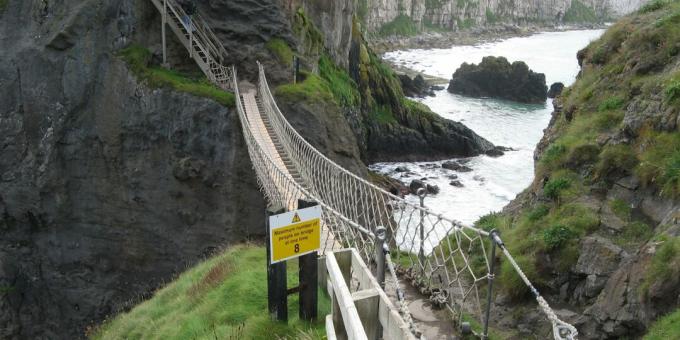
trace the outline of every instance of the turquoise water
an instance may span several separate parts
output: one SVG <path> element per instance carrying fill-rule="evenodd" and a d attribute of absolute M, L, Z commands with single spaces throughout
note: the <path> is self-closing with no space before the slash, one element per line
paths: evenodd
<path fill-rule="evenodd" d="M 473 157 L 467 160 L 473 172 L 459 173 L 439 168 L 430 170 L 425 164 L 442 162 L 410 163 L 379 163 L 371 165 L 372 169 L 392 176 L 408 183 L 413 179 L 428 178 L 427 182 L 438 185 L 441 190 L 439 194 L 426 199 L 426 205 L 448 217 L 471 224 L 484 214 L 500 210 L 532 182 L 534 169 L 533 151 L 550 119 L 552 104 L 550 100 L 541 105 L 527 105 L 501 100 L 468 98 L 443 91 L 436 91 L 436 96 L 418 100 L 430 106 L 433 111 L 446 118 L 462 122 L 492 143 L 517 149 L 497 158 L 485 156 Z M 393 63 L 409 67 L 427 74 L 449 79 L 462 62 L 479 63 L 483 57 L 489 55 L 506 57 L 510 62 L 518 60 L 525 61 L 533 71 L 545 73 L 548 85 L 559 81 L 568 86 L 574 81 L 579 69 L 576 58 L 577 51 L 602 34 L 604 30 L 582 30 L 576 31 L 542 33 L 527 37 L 515 38 L 473 46 L 455 46 L 448 49 L 409 50 L 386 53 L 383 57 Z M 448 184 L 451 180 L 446 176 L 456 174 L 464 187 L 459 189 Z M 406 166 L 413 174 L 409 175 L 393 172 L 397 166 Z M 410 196 L 410 200 L 417 201 L 416 197 Z"/>

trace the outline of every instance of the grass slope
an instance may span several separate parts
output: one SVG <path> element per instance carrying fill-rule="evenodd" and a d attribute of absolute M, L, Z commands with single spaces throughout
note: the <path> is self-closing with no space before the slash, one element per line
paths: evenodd
<path fill-rule="evenodd" d="M 645 335 L 644 340 L 657 340 L 680 339 L 680 308 L 674 312 L 660 319 L 651 326 L 648 333 Z"/>
<path fill-rule="evenodd" d="M 149 300 L 105 323 L 91 338 L 96 339 L 276 339 L 325 339 L 325 330 L 323 322 L 307 323 L 298 319 L 298 296 L 293 294 L 289 298 L 289 324 L 270 321 L 267 309 L 266 250 L 262 247 L 247 245 L 234 246 L 222 254 L 207 260 L 184 273 L 172 283 L 160 290 Z M 297 261 L 288 261 L 288 287 L 297 286 Z M 328 300 L 324 294 L 319 294 L 319 314 L 321 321 L 330 309 Z"/>
<path fill-rule="evenodd" d="M 157 88 L 164 87 L 169 87 L 179 91 L 190 93 L 190 94 L 215 100 L 219 103 L 228 107 L 234 107 L 235 103 L 234 94 L 226 92 L 210 83 L 205 76 L 195 80 L 188 76 L 175 71 L 149 65 L 151 58 L 151 52 L 143 46 L 137 44 L 133 44 L 128 47 L 120 51 L 119 55 L 128 65 L 132 71 L 137 77 L 146 82 L 149 86 Z"/>

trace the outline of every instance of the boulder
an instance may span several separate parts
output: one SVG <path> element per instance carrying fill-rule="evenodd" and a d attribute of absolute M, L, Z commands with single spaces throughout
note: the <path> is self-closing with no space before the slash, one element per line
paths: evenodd
<path fill-rule="evenodd" d="M 437 195 L 440 191 L 439 187 L 436 185 L 426 184 L 426 189 L 429 194 Z"/>
<path fill-rule="evenodd" d="M 469 172 L 473 169 L 469 167 L 464 165 L 459 162 L 455 161 L 447 161 L 443 163 L 442 164 L 442 168 L 455 171 L 462 172 Z"/>
<path fill-rule="evenodd" d="M 448 92 L 474 97 L 487 97 L 505 99 L 525 103 L 544 103 L 547 98 L 547 88 L 544 74 L 536 73 L 529 69 L 525 62 L 519 61 L 510 64 L 506 58 L 500 57 L 486 56 L 479 65 L 464 63 L 454 73 L 448 87 Z"/>
<path fill-rule="evenodd" d="M 556 82 L 551 85 L 547 93 L 548 98 L 554 98 L 560 95 L 562 92 L 564 88 L 564 84 L 560 82 Z"/>
<path fill-rule="evenodd" d="M 423 188 L 425 188 L 425 183 L 421 180 L 415 179 L 414 181 L 413 179 L 409 185 L 409 189 L 412 194 L 417 194 L 418 189 Z"/>
<path fill-rule="evenodd" d="M 418 75 L 412 79 L 408 75 L 400 74 L 398 76 L 402 86 L 405 95 L 409 97 L 417 97 L 434 96 L 434 93 L 432 89 L 421 75 Z"/>
<path fill-rule="evenodd" d="M 449 183 L 451 186 L 458 187 L 463 187 L 464 185 L 458 180 L 454 180 Z"/>
<path fill-rule="evenodd" d="M 573 272 L 585 276 L 585 281 L 582 286 L 576 289 L 575 293 L 577 299 L 584 297 L 589 298 L 596 297 L 604 287 L 610 275 L 617 270 L 622 259 L 628 254 L 621 248 L 608 239 L 598 236 L 585 237 L 581 243 L 579 259 L 573 269 Z"/>

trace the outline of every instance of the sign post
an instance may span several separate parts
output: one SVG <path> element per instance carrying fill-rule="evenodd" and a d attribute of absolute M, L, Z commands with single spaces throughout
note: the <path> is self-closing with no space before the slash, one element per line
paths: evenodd
<path fill-rule="evenodd" d="M 318 260 L 317 250 L 313 252 L 299 257 L 299 284 L 300 288 L 299 303 L 299 315 L 300 319 L 310 321 L 317 318 L 318 310 Z M 301 200 L 298 200 L 298 208 L 300 209 L 318 206 L 318 203 Z M 319 244 L 318 249 L 320 245 L 320 239 Z"/>
<path fill-rule="evenodd" d="M 311 320 L 317 317 L 318 290 L 317 285 L 318 270 L 317 261 L 317 252 L 320 247 L 321 222 L 321 207 L 315 203 L 301 200 L 298 203 L 299 210 L 286 212 L 282 209 L 268 207 L 267 216 L 267 236 L 269 244 L 267 248 L 268 276 L 268 299 L 269 311 L 273 319 L 281 321 L 287 321 L 287 295 L 296 292 L 300 292 L 300 318 L 304 320 Z M 286 281 L 286 261 L 298 257 L 299 259 L 299 286 L 287 290 Z"/>
<path fill-rule="evenodd" d="M 287 279 L 286 266 L 285 262 L 272 263 L 271 258 L 271 249 L 267 246 L 267 256 L 268 304 L 268 308 L 271 318 L 280 321 L 287 321 L 288 314 L 287 305 Z M 281 206 L 269 206 L 266 211 L 267 231 L 267 237 L 271 239 L 271 217 L 286 211 Z"/>

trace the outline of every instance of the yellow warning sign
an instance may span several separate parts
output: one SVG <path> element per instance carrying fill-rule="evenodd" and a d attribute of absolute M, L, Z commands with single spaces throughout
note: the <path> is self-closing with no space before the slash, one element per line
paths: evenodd
<path fill-rule="evenodd" d="M 313 207 L 307 208 L 281 214 L 270 217 L 270 235 L 271 263 L 275 263 L 310 253 L 320 249 L 320 225 L 321 209 L 318 205 Z"/>

